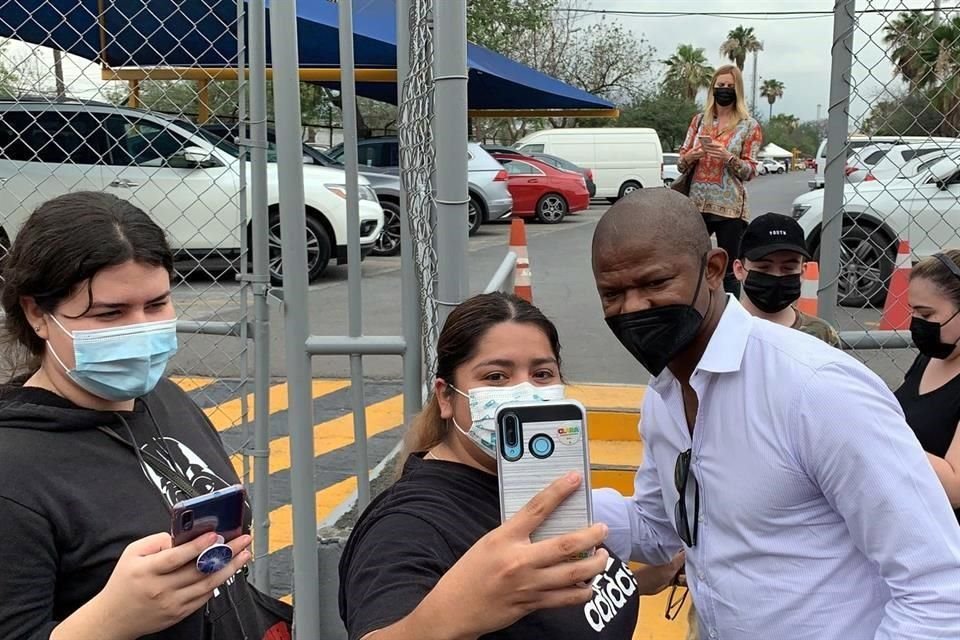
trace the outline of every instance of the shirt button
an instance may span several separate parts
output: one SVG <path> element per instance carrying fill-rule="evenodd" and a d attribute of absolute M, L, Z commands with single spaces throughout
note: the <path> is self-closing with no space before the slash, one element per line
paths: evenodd
<path fill-rule="evenodd" d="M 705 580 L 705 574 L 703 571 L 699 571 L 697 575 L 698 579 L 702 581 Z"/>
<path fill-rule="evenodd" d="M 712 638 L 716 638 L 717 637 L 717 633 L 715 629 L 709 632 L 709 636 Z"/>

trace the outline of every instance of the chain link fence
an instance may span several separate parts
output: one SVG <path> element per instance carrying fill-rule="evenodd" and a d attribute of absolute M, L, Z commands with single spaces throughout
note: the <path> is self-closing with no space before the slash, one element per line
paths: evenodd
<path fill-rule="evenodd" d="M 828 135 L 817 155 L 817 179 L 826 188 L 812 191 L 796 201 L 793 212 L 811 239 L 811 247 L 821 262 L 821 313 L 837 325 L 848 345 L 892 386 L 900 384 L 916 353 L 909 347 L 909 309 L 905 279 L 894 275 L 898 267 L 960 244 L 960 82 L 960 7 L 947 7 L 936 1 L 840 0 L 836 2 Z"/>
<path fill-rule="evenodd" d="M 176 256 L 173 296 L 179 319 L 179 351 L 168 371 L 205 409 L 232 452 L 238 472 L 247 469 L 242 453 L 249 439 L 247 341 L 249 218 L 245 198 L 247 175 L 244 152 L 215 128 L 219 117 L 244 118 L 242 56 L 237 34 L 244 3 L 142 3 L 124 13 L 101 3 L 43 0 L 0 3 L 0 104 L 0 241 L 5 251 L 23 222 L 39 204 L 59 195 L 82 190 L 104 191 L 135 203 L 163 227 Z"/>
<path fill-rule="evenodd" d="M 433 0 L 411 0 L 409 17 L 410 33 L 410 59 L 407 80 L 401 88 L 398 134 L 402 159 L 401 178 L 407 193 L 407 210 L 416 267 L 422 335 L 421 340 L 424 365 L 425 389 L 432 389 L 436 368 L 436 347 L 440 330 L 440 323 L 436 296 L 437 276 L 437 253 L 434 241 L 435 224 L 433 179 L 435 170 L 435 153 L 432 122 L 434 112 L 433 49 Z"/>

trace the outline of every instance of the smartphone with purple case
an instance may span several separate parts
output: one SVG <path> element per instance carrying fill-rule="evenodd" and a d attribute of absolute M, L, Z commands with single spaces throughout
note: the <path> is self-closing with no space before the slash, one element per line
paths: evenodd
<path fill-rule="evenodd" d="M 245 500 L 245 488 L 241 485 L 234 485 L 207 494 L 179 502 L 173 506 L 171 532 L 175 546 L 189 542 L 205 534 L 214 532 L 223 537 L 224 541 L 228 542 L 240 536 L 243 531 Z"/>

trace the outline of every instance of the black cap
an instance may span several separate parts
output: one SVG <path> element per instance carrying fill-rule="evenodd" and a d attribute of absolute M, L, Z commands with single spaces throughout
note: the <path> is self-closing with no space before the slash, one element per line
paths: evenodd
<path fill-rule="evenodd" d="M 768 213 L 757 217 L 749 223 L 741 238 L 738 254 L 739 259 L 759 260 L 774 252 L 785 250 L 799 253 L 806 259 L 812 258 L 807 248 L 803 231 L 798 222 L 791 217 L 775 213 Z"/>

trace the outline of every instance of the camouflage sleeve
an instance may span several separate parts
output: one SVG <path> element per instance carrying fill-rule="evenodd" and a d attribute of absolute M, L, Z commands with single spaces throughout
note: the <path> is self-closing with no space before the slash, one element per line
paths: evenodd
<path fill-rule="evenodd" d="M 819 318 L 803 314 L 800 330 L 819 339 L 833 347 L 840 348 L 841 344 L 839 336 L 836 330 L 827 323 Z"/>

